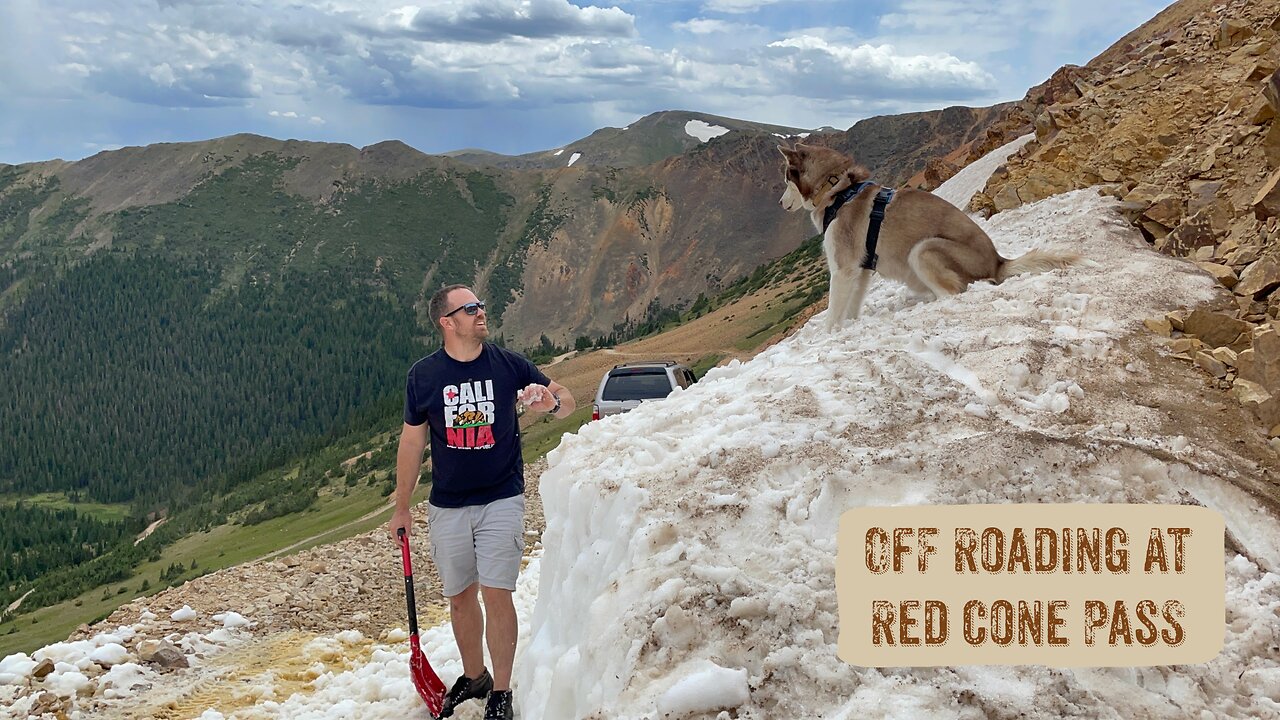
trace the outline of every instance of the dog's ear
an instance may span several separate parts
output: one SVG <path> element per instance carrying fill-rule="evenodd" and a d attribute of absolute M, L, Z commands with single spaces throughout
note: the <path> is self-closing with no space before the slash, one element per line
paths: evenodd
<path fill-rule="evenodd" d="M 856 163 L 845 172 L 853 185 L 870 179 L 871 173 L 863 166 Z"/>
<path fill-rule="evenodd" d="M 777 148 L 784 157 L 789 160 L 793 158 L 796 154 L 794 150 L 783 145 L 778 145 Z"/>

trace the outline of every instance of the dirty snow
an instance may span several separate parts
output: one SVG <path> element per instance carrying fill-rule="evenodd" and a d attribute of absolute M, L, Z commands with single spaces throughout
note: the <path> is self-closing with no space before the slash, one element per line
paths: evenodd
<path fill-rule="evenodd" d="M 749 362 L 715 369 L 700 383 L 664 402 L 588 425 L 552 452 L 541 486 L 547 523 L 532 633 L 516 664 L 517 704 L 528 718 L 658 719 L 673 687 L 708 664 L 746 672 L 749 696 L 723 717 L 917 718 L 1058 717 L 1239 718 L 1280 717 L 1280 660 L 1276 655 L 1280 578 L 1276 573 L 1277 522 L 1224 481 L 1234 472 L 1230 450 L 1162 433 L 1163 411 L 1135 403 L 1122 392 L 1145 367 L 1126 342 L 1146 317 L 1212 297 L 1212 282 L 1188 264 L 1153 253 L 1116 212 L 1114 201 L 1084 189 L 999 215 L 986 225 L 1003 255 L 1014 256 L 1035 247 L 1084 253 L 1093 262 L 1069 271 L 1017 277 L 1001 285 L 979 284 L 958 297 L 922 303 L 894 282 L 879 281 L 868 294 L 864 317 L 833 335 L 822 329 L 822 316 Z M 1246 554 L 1227 553 L 1225 650 L 1210 663 L 1172 667 L 1068 670 L 1035 666 L 874 669 L 849 666 L 836 657 L 837 604 L 833 580 L 838 517 L 855 506 L 1016 502 L 1199 503 L 1214 508 L 1236 526 Z"/>
<path fill-rule="evenodd" d="M 697 139 L 701 142 L 706 142 L 713 138 L 731 132 L 728 128 L 716 125 L 712 125 L 700 120 L 690 120 L 685 124 L 684 129 L 687 134 Z"/>

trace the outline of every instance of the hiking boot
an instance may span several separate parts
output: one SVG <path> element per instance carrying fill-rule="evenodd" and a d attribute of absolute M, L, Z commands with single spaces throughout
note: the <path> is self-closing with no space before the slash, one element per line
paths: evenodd
<path fill-rule="evenodd" d="M 494 691 L 489 694 L 484 715 L 484 720 L 513 720 L 512 695 L 512 691 L 508 690 L 504 691 Z"/>
<path fill-rule="evenodd" d="M 439 718 L 446 718 L 451 716 L 455 708 L 462 702 L 472 699 L 483 699 L 489 694 L 494 682 L 486 667 L 478 678 L 472 679 L 464 675 L 460 676 L 446 695 L 444 700 Z"/>

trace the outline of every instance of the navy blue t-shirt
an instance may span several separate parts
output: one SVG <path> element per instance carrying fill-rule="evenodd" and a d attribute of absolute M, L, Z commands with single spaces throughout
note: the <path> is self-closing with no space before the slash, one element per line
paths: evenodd
<path fill-rule="evenodd" d="M 415 363 L 408 373 L 404 418 L 405 423 L 415 426 L 428 422 L 432 464 L 432 488 L 429 501 L 438 507 L 453 508 L 484 504 L 522 494 L 524 490 L 523 466 L 517 418 L 517 393 L 531 382 L 546 385 L 551 382 L 534 364 L 521 355 L 485 342 L 477 359 L 467 362 L 456 361 L 441 349 Z"/>

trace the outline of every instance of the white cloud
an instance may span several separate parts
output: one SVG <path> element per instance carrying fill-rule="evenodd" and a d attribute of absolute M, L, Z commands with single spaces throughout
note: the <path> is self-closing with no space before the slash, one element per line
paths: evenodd
<path fill-rule="evenodd" d="M 165 140 L 208 124 L 224 135 L 248 129 L 269 133 L 272 123 L 290 120 L 325 128 L 324 139 L 353 141 L 349 134 L 395 133 L 412 142 L 404 128 L 431 128 L 430 138 L 468 136 L 467 144 L 486 143 L 475 128 L 452 129 L 468 113 L 481 109 L 516 123 L 536 116 L 551 148 L 572 139 L 545 128 L 583 128 L 588 120 L 621 126 L 658 109 L 685 108 L 797 126 L 842 125 L 864 116 L 933 108 L 954 102 L 981 104 L 1018 97 L 1063 62 L 1085 62 L 1085 51 L 1064 54 L 1063 43 L 1094 42 L 1104 30 L 1115 36 L 1145 20 L 1162 0 L 1137 0 L 1112 7 L 1098 0 L 1068 4 L 1055 0 L 901 0 L 882 18 L 863 0 L 705 0 L 610 0 L 595 8 L 577 0 L 260 0 L 158 0 L 157 4 L 112 1 L 108 7 L 88 0 L 0 0 L 0 66 L 22 70 L 0 74 L 0 135 L 25 138 L 75 123 L 56 119 L 54 107 L 115 108 L 131 142 Z M 200 109 L 179 124 L 153 107 Z M 66 132 L 72 148 L 91 133 Z M 806 13 L 759 12 L 771 5 Z M 371 126 L 369 105 L 376 105 L 379 123 Z M 0 139 L 0 148 L 31 145 Z"/>
<path fill-rule="evenodd" d="M 726 21 L 717 19 L 696 18 L 683 22 L 672 23 L 672 28 L 679 31 L 685 31 L 697 35 L 724 34 L 731 34 L 745 32 L 758 32 L 765 29 L 760 26 Z"/>
<path fill-rule="evenodd" d="M 705 4 L 705 9 L 709 11 L 728 13 L 748 13 L 753 12 L 763 7 L 785 1 L 783 0 L 708 0 Z"/>
<path fill-rule="evenodd" d="M 636 34 L 635 17 L 617 8 L 579 7 L 563 0 L 434 0 L 419 6 L 396 8 L 384 22 L 384 27 L 394 28 L 418 38 L 454 42 L 470 42 L 491 43 L 511 38 L 602 37 L 631 37 Z"/>
<path fill-rule="evenodd" d="M 804 95 L 812 97 L 829 97 L 843 92 L 882 97 L 961 99 L 979 97 L 993 89 L 996 80 L 976 63 L 962 61 L 952 55 L 906 55 L 897 53 L 891 45 L 860 45 L 855 47 L 830 43 L 823 39 L 810 36 L 801 36 L 770 43 L 768 53 L 772 68 L 787 74 L 786 82 L 795 83 L 807 90 Z"/>

